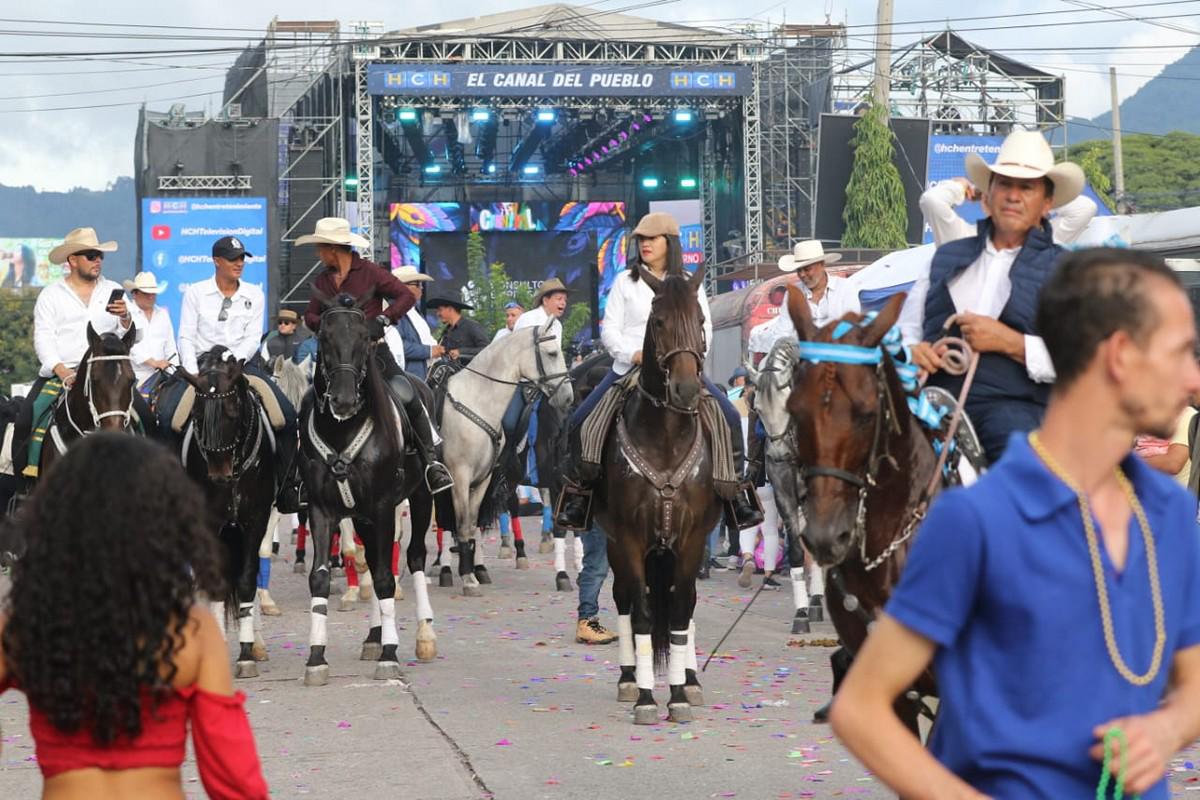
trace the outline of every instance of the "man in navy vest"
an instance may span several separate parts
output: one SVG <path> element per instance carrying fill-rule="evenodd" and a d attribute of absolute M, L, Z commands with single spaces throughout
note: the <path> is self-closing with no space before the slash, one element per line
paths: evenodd
<path fill-rule="evenodd" d="M 963 378 L 942 372 L 944 350 L 931 344 L 943 336 L 946 321 L 954 317 L 951 333 L 960 334 L 981 357 L 966 406 L 990 463 L 1000 458 L 1011 432 L 1033 430 L 1042 419 L 1055 373 L 1045 346 L 1036 329 L 1035 316 L 1040 289 L 1050 277 L 1063 248 L 1054 242 L 1048 217 L 1051 210 L 1067 204 L 1081 194 L 1085 181 L 1082 169 L 1070 162 L 1055 164 L 1050 147 L 1040 133 L 1016 130 L 1005 139 L 993 165 L 974 154 L 967 155 L 966 174 L 979 192 L 988 217 L 978 223 L 976 235 L 948 242 L 935 251 L 928 277 L 918 280 L 908 297 L 899 322 L 907 342 L 913 343 L 913 361 L 930 376 L 928 382 L 958 395 Z"/>

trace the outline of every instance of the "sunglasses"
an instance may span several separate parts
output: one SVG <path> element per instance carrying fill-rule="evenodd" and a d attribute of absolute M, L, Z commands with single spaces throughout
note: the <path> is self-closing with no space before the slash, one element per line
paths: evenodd
<path fill-rule="evenodd" d="M 225 297 L 222 301 L 221 308 L 217 320 L 223 322 L 228 319 L 229 311 L 232 306 L 233 301 L 231 297 Z"/>
<path fill-rule="evenodd" d="M 73 254 L 90 261 L 100 261 L 104 260 L 104 252 L 91 250 Z"/>

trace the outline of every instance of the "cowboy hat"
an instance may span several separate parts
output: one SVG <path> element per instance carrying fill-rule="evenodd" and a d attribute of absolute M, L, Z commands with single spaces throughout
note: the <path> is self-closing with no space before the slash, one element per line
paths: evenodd
<path fill-rule="evenodd" d="M 94 228 L 84 227 L 74 229 L 68 233 L 62 243 L 53 248 L 49 253 L 48 260 L 54 264 L 63 264 L 70 255 L 91 250 L 103 252 L 113 252 L 118 250 L 118 244 L 114 241 L 100 243 Z"/>
<path fill-rule="evenodd" d="M 822 244 L 819 240 L 807 240 L 799 242 L 794 246 L 792 254 L 786 255 L 780 258 L 778 264 L 780 271 L 791 272 L 822 261 L 827 266 L 841 260 L 842 255 L 837 253 L 825 254 Z"/>
<path fill-rule="evenodd" d="M 430 282 L 435 279 L 431 276 L 420 272 L 416 267 L 409 265 L 405 265 L 392 270 L 392 275 L 403 283 L 424 282 Z"/>
<path fill-rule="evenodd" d="M 321 244 L 346 245 L 361 249 L 369 249 L 369 242 L 363 237 L 352 231 L 349 221 L 343 218 L 329 217 L 317 220 L 313 234 L 301 236 L 296 240 L 295 245 Z"/>
<path fill-rule="evenodd" d="M 993 163 L 988 165 L 977 153 L 969 153 L 965 160 L 965 170 L 970 181 L 979 190 L 986 190 L 994 173 L 1020 179 L 1048 178 L 1053 184 L 1053 207 L 1058 208 L 1075 199 L 1083 190 L 1086 180 L 1082 168 L 1071 162 L 1055 163 L 1051 148 L 1042 134 L 1035 131 L 1015 130 L 1005 138 Z"/>
<path fill-rule="evenodd" d="M 283 322 L 298 323 L 299 321 L 299 315 L 295 310 L 289 309 L 281 309 L 276 316 L 276 325 Z"/>
<path fill-rule="evenodd" d="M 443 306 L 449 306 L 455 308 L 460 311 L 467 310 L 473 310 L 473 306 L 456 299 L 448 297 L 437 296 L 425 300 L 426 309 L 434 309 Z"/>
<path fill-rule="evenodd" d="M 149 294 L 160 294 L 166 291 L 168 284 L 167 282 L 158 283 L 156 277 L 152 272 L 144 271 L 138 272 L 133 280 L 127 280 L 123 281 L 123 286 L 126 291 L 131 292 L 137 291 Z"/>
<path fill-rule="evenodd" d="M 542 282 L 539 286 L 531 301 L 531 306 L 536 308 L 540 303 L 543 297 L 558 292 L 569 294 L 569 291 L 559 278 L 552 278 Z"/>
<path fill-rule="evenodd" d="M 679 223 L 672 215 L 662 212 L 653 212 L 642 217 L 632 235 L 649 238 L 668 235 L 677 237 L 681 235 Z"/>

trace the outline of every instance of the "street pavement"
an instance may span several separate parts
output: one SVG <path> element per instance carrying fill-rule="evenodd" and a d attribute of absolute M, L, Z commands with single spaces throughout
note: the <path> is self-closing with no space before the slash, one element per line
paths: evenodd
<path fill-rule="evenodd" d="M 882 798 L 891 796 L 810 715 L 828 697 L 831 626 L 817 623 L 809 636 L 790 636 L 790 587 L 762 592 L 701 677 L 707 704 L 688 725 L 665 722 L 666 686 L 655 689 L 664 720 L 655 726 L 633 726 L 630 706 L 616 702 L 617 645 L 588 647 L 574 642 L 577 592 L 555 592 L 552 555 L 538 555 L 536 534 L 528 539 L 532 570 L 519 571 L 495 558 L 498 543 L 492 534 L 481 549 L 494 580 L 482 598 L 463 598 L 460 588 L 430 587 L 440 654 L 433 664 L 405 663 L 400 681 L 373 681 L 373 664 L 356 660 L 368 623 L 364 603 L 352 612 L 330 611 L 328 631 L 331 679 L 327 687 L 302 686 L 309 622 L 306 577 L 292 573 L 291 546 L 275 559 L 271 591 L 284 614 L 263 619 L 270 660 L 260 664 L 260 678 L 240 680 L 265 773 L 274 797 L 378 797 L 411 800 L 667 798 Z M 12 691 L 0 699 L 0 798 L 38 797 L 41 787 L 22 695 Z M 700 582 L 697 627 L 701 663 L 756 590 L 739 589 L 734 572 L 714 571 L 712 580 Z M 402 657 L 413 657 L 415 626 L 411 577 L 404 576 L 405 600 L 397 603 Z M 1200 789 L 1195 749 L 1176 761 L 1171 794 Z M 188 797 L 204 797 L 192 758 L 184 766 L 184 787 Z M 615 627 L 610 581 L 601 593 L 602 621 Z M 573 558 L 568 545 L 568 569 L 574 582 Z M 530 518 L 525 530 L 536 531 L 539 520 Z"/>

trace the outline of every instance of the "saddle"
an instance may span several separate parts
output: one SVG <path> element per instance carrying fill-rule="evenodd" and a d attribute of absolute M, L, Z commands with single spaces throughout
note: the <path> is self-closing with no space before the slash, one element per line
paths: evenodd
<path fill-rule="evenodd" d="M 272 429 L 281 430 L 285 424 L 283 412 L 273 392 L 264 380 L 257 376 L 249 374 L 244 375 L 250 387 L 258 397 Z M 189 384 L 183 394 L 170 422 L 170 429 L 176 433 L 182 433 L 190 417 L 195 400 L 195 388 Z"/>
<path fill-rule="evenodd" d="M 429 367 L 426 382 L 433 393 L 434 400 L 431 412 L 436 425 L 441 426 L 449 379 L 462 370 L 465 366 L 460 362 L 441 359 Z"/>
<path fill-rule="evenodd" d="M 987 469 L 987 459 L 977 433 L 965 409 L 961 415 L 955 437 L 950 443 L 951 452 L 947 458 L 942 477 L 944 486 L 962 485 L 963 481 L 962 468 L 964 461 L 977 477 Z M 957 398 L 943 387 L 927 386 L 920 391 L 920 402 L 933 408 L 940 418 L 935 428 L 926 423 L 922 427 L 938 454 L 948 431 L 950 420 L 957 405 Z M 924 415 L 917 415 L 925 422 Z"/>

